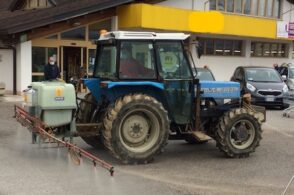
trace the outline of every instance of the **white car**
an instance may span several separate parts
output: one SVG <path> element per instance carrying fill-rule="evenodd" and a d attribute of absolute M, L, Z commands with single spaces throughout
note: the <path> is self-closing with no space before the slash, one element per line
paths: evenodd
<path fill-rule="evenodd" d="M 4 82 L 0 82 L 0 95 L 4 95 L 5 91 L 5 83 Z"/>

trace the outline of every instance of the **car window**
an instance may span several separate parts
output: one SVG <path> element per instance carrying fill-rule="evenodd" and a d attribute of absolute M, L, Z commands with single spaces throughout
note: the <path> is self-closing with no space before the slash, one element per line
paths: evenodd
<path fill-rule="evenodd" d="M 294 79 L 294 67 L 292 68 L 293 67 L 289 68 L 289 77 L 290 79 Z"/>
<path fill-rule="evenodd" d="M 197 74 L 196 78 L 198 78 L 200 80 L 213 81 L 215 80 L 211 72 L 207 70 L 205 70 L 197 69 Z"/>
<path fill-rule="evenodd" d="M 243 80 L 241 68 L 238 68 L 235 72 L 235 76 L 233 77 L 237 80 L 241 80 L 239 81 Z"/>
<path fill-rule="evenodd" d="M 257 68 L 252 68 L 250 69 L 246 69 L 246 79 L 247 81 L 260 82 L 282 82 L 282 81 L 278 73 L 278 72 L 273 69 Z"/>

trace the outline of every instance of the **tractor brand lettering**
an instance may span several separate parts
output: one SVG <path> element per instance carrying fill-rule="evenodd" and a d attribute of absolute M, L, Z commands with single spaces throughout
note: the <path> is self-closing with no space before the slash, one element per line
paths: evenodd
<path fill-rule="evenodd" d="M 205 92 L 203 93 L 228 93 L 237 92 L 240 90 L 236 87 L 227 87 L 225 88 L 203 88 L 201 89 Z"/>
<path fill-rule="evenodd" d="M 63 97 L 55 97 L 55 101 L 64 101 L 65 98 Z"/>
<path fill-rule="evenodd" d="M 55 90 L 55 96 L 60 97 L 61 97 L 63 93 L 63 89 L 59 87 L 58 86 Z"/>

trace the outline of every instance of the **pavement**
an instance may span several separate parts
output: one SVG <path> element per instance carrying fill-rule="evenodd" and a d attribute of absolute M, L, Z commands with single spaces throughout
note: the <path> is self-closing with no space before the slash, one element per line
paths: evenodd
<path fill-rule="evenodd" d="M 20 97 L 0 98 L 0 195 L 13 194 L 109 194 L 153 194 L 271 194 L 282 194 L 288 182 L 294 174 L 294 114 L 288 118 L 282 116 L 282 110 L 267 110 L 267 121 L 263 126 L 263 139 L 260 146 L 249 158 L 241 159 L 229 159 L 217 150 L 213 141 L 200 145 L 191 145 L 181 141 L 170 141 L 164 153 L 156 157 L 153 163 L 142 165 L 123 165 L 118 161 L 110 156 L 104 149 L 94 149 L 87 145 L 79 138 L 75 138 L 75 143 L 84 149 L 111 163 L 115 166 L 115 177 L 110 177 L 107 171 L 98 166 L 94 168 L 90 162 L 83 160 L 80 166 L 73 163 L 65 148 L 57 148 L 53 145 L 34 145 L 30 143 L 31 136 L 27 130 L 21 126 L 13 118 L 13 104 L 21 104 Z M 290 187 L 287 194 L 294 194 L 294 182 Z"/>

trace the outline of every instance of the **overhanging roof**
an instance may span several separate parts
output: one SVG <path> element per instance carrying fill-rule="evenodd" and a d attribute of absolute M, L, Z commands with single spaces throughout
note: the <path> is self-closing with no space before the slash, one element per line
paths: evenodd
<path fill-rule="evenodd" d="M 233 36 L 252 37 L 259 38 L 276 39 L 277 35 L 277 19 L 263 18 L 232 14 L 227 14 L 216 11 L 194 11 L 154 5 L 142 4 L 130 4 L 118 8 L 119 26 L 120 29 L 137 29 L 141 28 L 145 29 L 190 32 L 210 34 L 215 34 Z M 290 40 L 289 38 L 284 40 Z"/>
<path fill-rule="evenodd" d="M 24 11 L 18 10 L 13 12 L 9 11 L 4 11 L 0 12 L 0 35 L 13 34 L 22 32 L 39 27 L 62 21 L 66 20 L 91 13 L 99 11 L 118 6 L 124 4 L 129 3 L 135 0 L 84 0 L 82 1 L 75 1 L 58 5 L 57 6 L 43 9 L 29 10 Z"/>

